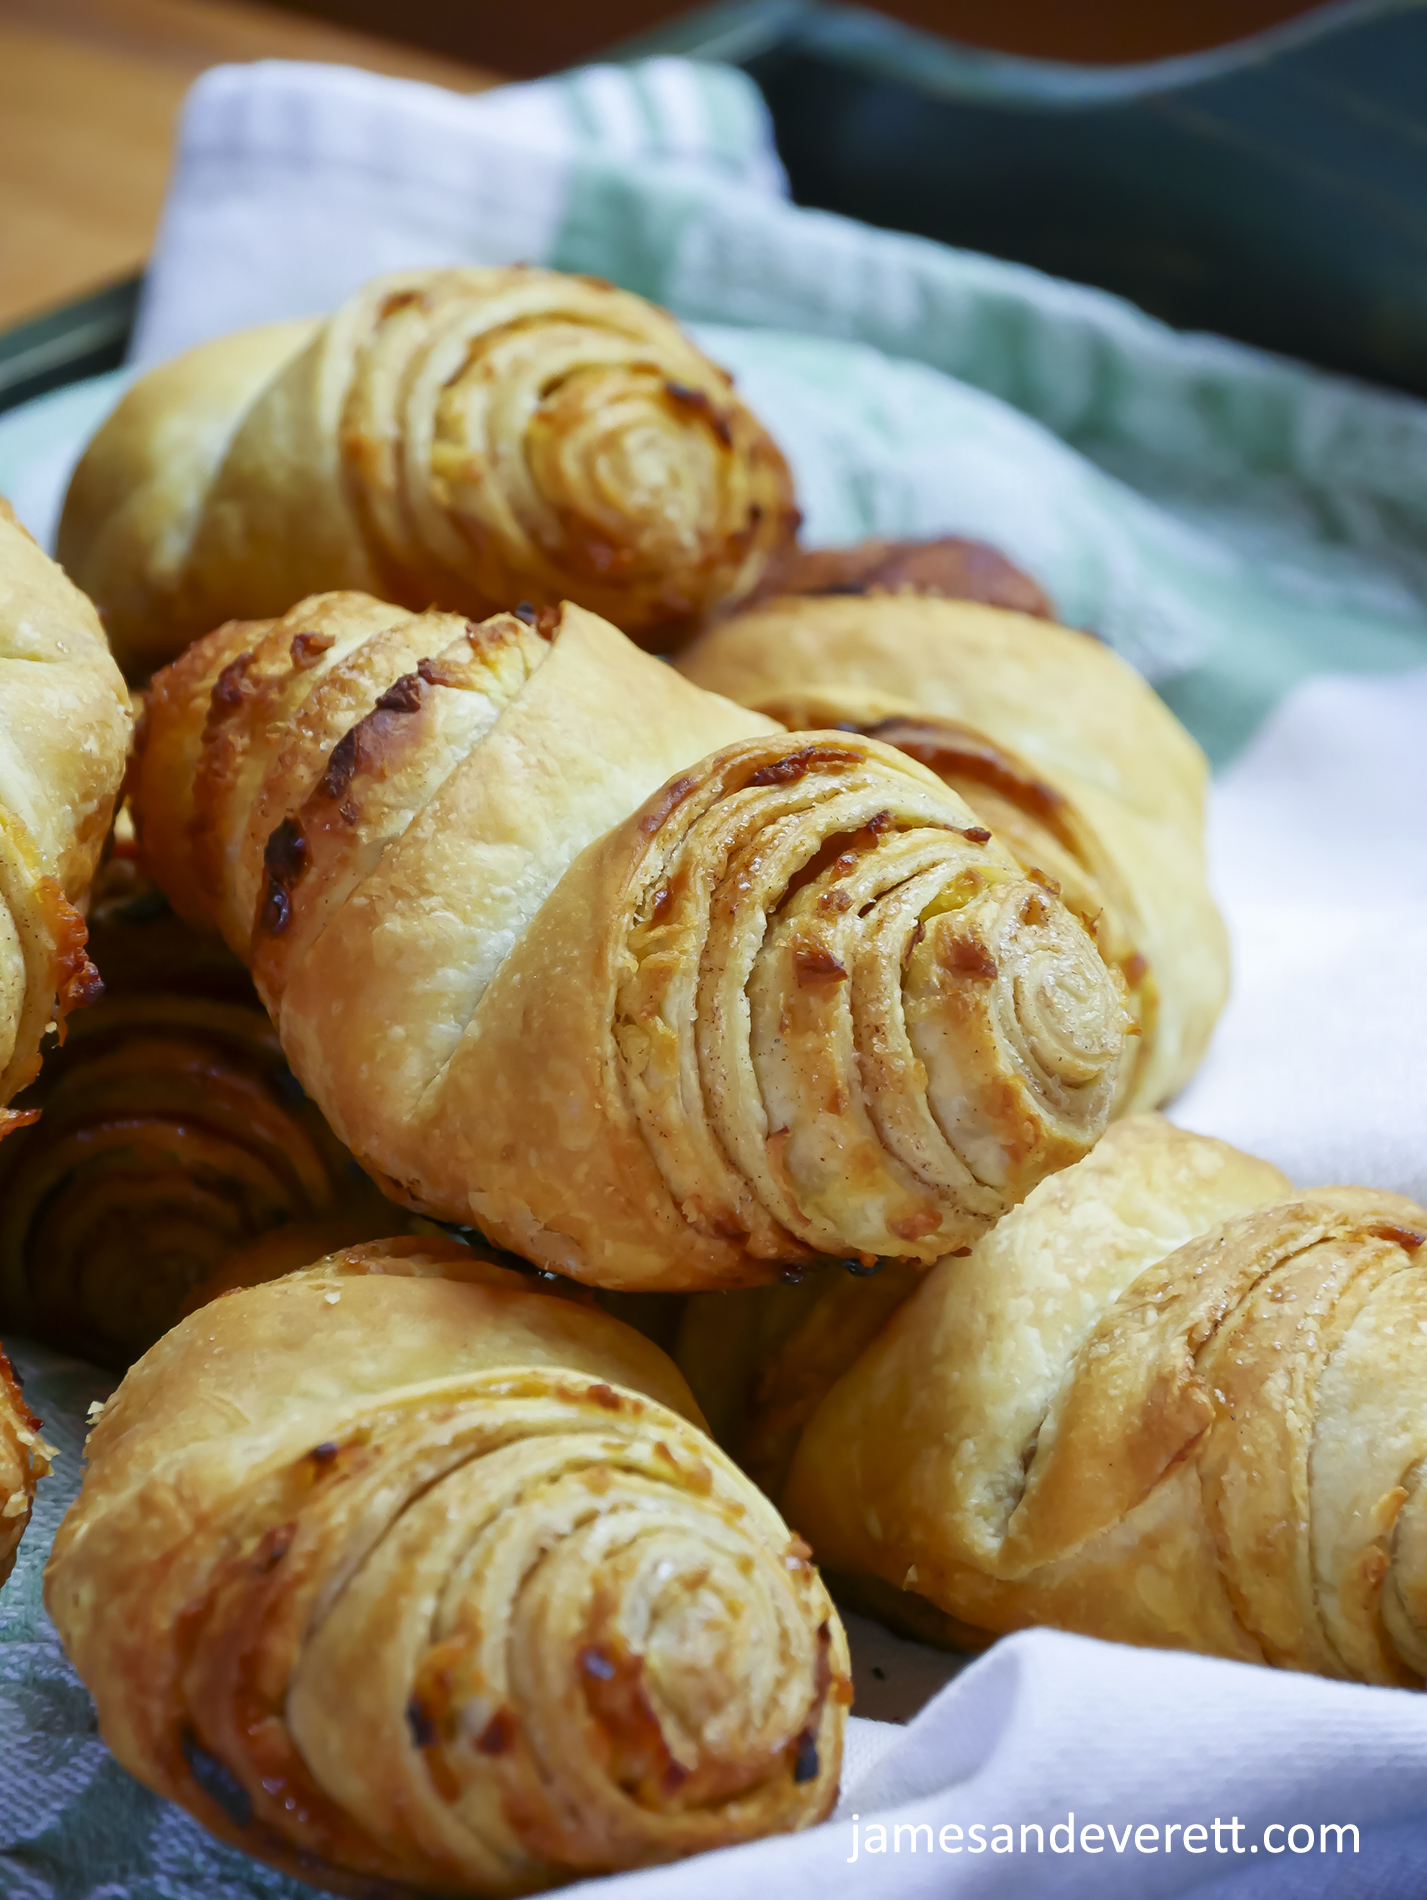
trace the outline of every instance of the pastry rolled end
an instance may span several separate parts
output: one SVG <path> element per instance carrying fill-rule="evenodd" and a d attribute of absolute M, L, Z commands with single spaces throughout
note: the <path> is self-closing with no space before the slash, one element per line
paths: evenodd
<path fill-rule="evenodd" d="M 685 1386 L 657 1348 L 605 1314 L 443 1244 L 362 1248 L 274 1284 L 231 1294 L 184 1323 L 129 1375 L 90 1441 L 89 1477 L 55 1548 L 46 1597 L 117 1754 L 134 1773 L 248 1851 L 335 1886 L 358 1877 L 453 1893 L 512 1894 L 813 1824 L 834 1805 L 850 1686 L 846 1639 L 807 1552 L 757 1490 L 689 1419 L 627 1382 L 638 1380 L 694 1411 Z"/>
<path fill-rule="evenodd" d="M 1085 1154 L 1107 1124 L 1126 1051 L 1127 1018 L 1120 988 L 1084 928 L 1053 895 L 1020 876 L 988 877 L 979 867 L 964 873 L 926 906 L 911 936 L 903 983 L 903 1001 L 910 1043 L 925 1071 L 933 1113 L 976 1180 L 1020 1200 L 1045 1174 Z"/>
<path fill-rule="evenodd" d="M 1204 796 L 1208 765 L 1198 747 L 1144 681 L 1108 649 L 1086 636 L 1027 615 L 964 601 L 915 597 L 904 591 L 876 598 L 786 597 L 750 607 L 709 628 L 677 663 L 686 676 L 797 729 L 851 728 L 900 748 L 935 771 L 971 808 L 1025 870 L 1051 882 L 1125 980 L 1128 1006 L 1138 1026 L 1136 1054 L 1123 1071 L 1116 1114 L 1126 1115 L 1167 1102 L 1184 1086 L 1203 1054 L 1229 988 L 1228 939 L 1205 879 Z"/>
<path fill-rule="evenodd" d="M 288 1688 L 291 1739 L 318 1783 L 385 1845 L 395 1846 L 403 1830 L 384 1767 L 399 1750 L 430 1822 L 416 1831 L 431 1842 L 469 1828 L 468 1868 L 490 1857 L 492 1889 L 638 1866 L 816 1821 L 832 1807 L 850 1676 L 837 1620 L 802 1547 L 699 1432 L 629 1389 L 556 1374 L 511 1373 L 465 1399 L 473 1434 L 462 1461 L 416 1502 L 339 1598 L 299 1659 Z M 412 1578 L 429 1579 L 436 1614 L 417 1631 L 400 1603 Z M 366 1657 L 383 1687 L 355 1708 L 349 1680 L 355 1656 Z"/>
<path fill-rule="evenodd" d="M 520 1845 L 555 1871 L 605 1872 L 820 1820 L 834 1801 L 849 1669 L 835 1618 L 802 1546 L 765 1510 L 754 1515 L 752 1489 L 717 1459 L 701 1435 L 626 1389 L 561 1381 L 511 1398 L 542 1434 L 555 1423 L 556 1437 L 526 1448 L 507 1474 L 473 1468 L 451 1486 L 485 1527 L 443 1609 L 414 1675 L 406 1716 L 436 1783 L 483 1795 L 494 1781 L 510 1812 L 521 1812 Z M 319 1772 L 338 1740 L 326 1717 L 340 1709 L 344 1628 L 339 1622 L 319 1647 L 294 1703 L 295 1730 Z M 349 1637 L 364 1646 L 381 1614 L 375 1593 L 351 1603 Z M 446 1499 L 422 1507 L 432 1537 L 445 1538 Z M 538 1488 L 525 1495 L 514 1467 L 539 1467 Z"/>
<path fill-rule="evenodd" d="M 1042 1185 L 966 1258 L 943 1261 L 823 1396 L 802 1430 L 781 1496 L 785 1509 L 873 1615 L 957 1646 L 968 1628 L 997 1633 L 1039 1623 L 1121 1642 L 1179 1648 L 1352 1680 L 1420 1687 L 1427 1676 L 1427 1433 L 1421 1397 L 1427 1372 L 1427 1211 L 1393 1193 L 1346 1187 L 1296 1193 L 1273 1166 L 1147 1115 L 1118 1123 L 1085 1161 Z"/>
<path fill-rule="evenodd" d="M 771 1260 L 822 1254 L 931 1261 L 971 1241 L 1049 1172 L 1079 1158 L 1104 1131 L 1126 1059 L 1128 1022 L 1121 983 L 1055 892 L 1027 878 L 956 795 L 898 752 L 852 734 L 813 733 L 746 742 L 717 755 L 629 821 L 644 842 L 615 1026 L 628 1091 L 650 1147 L 685 1216 Z"/>
<path fill-rule="evenodd" d="M 65 561 L 104 610 L 127 671 L 140 679 L 226 618 L 270 619 L 307 594 L 354 587 L 421 611 L 433 605 L 475 617 L 570 599 L 608 617 L 640 644 L 662 651 L 719 606 L 744 600 L 795 536 L 798 519 L 789 469 L 777 446 L 720 369 L 653 303 L 590 277 L 519 266 L 401 271 L 372 280 L 322 323 L 270 325 L 214 340 L 146 374 L 98 432 L 75 473 L 59 534 Z"/>
<path fill-rule="evenodd" d="M 658 649 L 722 602 L 744 599 L 792 537 L 798 521 L 787 464 L 766 431 L 734 394 L 728 375 L 708 360 L 660 308 L 597 279 L 518 267 L 412 273 L 373 282 L 335 319 L 356 341 L 340 440 L 344 466 L 392 597 L 472 611 L 574 600 L 608 616 L 634 639 Z"/>

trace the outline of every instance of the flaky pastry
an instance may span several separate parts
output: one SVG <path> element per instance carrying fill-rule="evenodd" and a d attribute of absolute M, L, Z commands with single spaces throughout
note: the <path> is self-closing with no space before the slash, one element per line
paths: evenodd
<path fill-rule="evenodd" d="M 36 1485 L 49 1471 L 54 1452 L 39 1436 L 40 1424 L 24 1402 L 18 1380 L 5 1353 L 0 1348 L 0 1585 L 8 1578 L 15 1561 L 16 1552 L 29 1521 Z"/>
<path fill-rule="evenodd" d="M 101 1733 L 129 1771 L 247 1851 L 318 1883 L 469 1895 L 509 1895 L 800 1827 L 825 1817 L 835 1799 L 850 1686 L 845 1636 L 815 1571 L 772 1507 L 699 1430 L 697 1411 L 672 1362 L 641 1336 L 582 1301 L 556 1296 L 449 1243 L 405 1240 L 354 1249 L 276 1283 L 228 1294 L 182 1322 L 132 1369 L 90 1434 L 85 1482 L 59 1533 L 46 1574 L 46 1604 L 98 1710 Z"/>
<path fill-rule="evenodd" d="M 222 627 L 155 679 L 136 777 L 136 808 L 152 870 L 186 916 L 217 926 L 252 969 L 296 1074 L 362 1164 L 412 1210 L 467 1224 L 545 1266 L 609 1287 L 672 1289 L 757 1283 L 819 1256 L 932 1260 L 979 1234 L 1047 1172 L 1081 1156 L 1104 1127 L 1126 1057 L 1123 993 L 1087 933 L 1052 893 L 1024 876 L 955 793 L 901 752 L 853 734 L 798 735 L 690 685 L 581 608 L 471 623 L 446 614 L 412 615 L 360 595 L 326 595 L 301 603 L 280 621 Z"/>
<path fill-rule="evenodd" d="M 0 1135 L 26 1118 L 6 1106 L 39 1072 L 43 1039 L 53 1026 L 62 1032 L 67 1013 L 98 995 L 98 978 L 85 950 L 86 932 L 80 907 L 104 842 L 123 772 L 131 721 L 129 699 L 93 607 L 45 555 L 0 496 Z"/>
<path fill-rule="evenodd" d="M 375 279 L 325 322 L 278 324 L 209 342 L 150 372 L 127 394 L 86 451 L 69 490 L 59 534 L 60 559 L 102 607 L 125 673 L 139 680 L 229 615 L 273 616 L 314 590 L 356 588 L 420 609 L 432 604 L 475 615 L 574 598 L 654 648 L 670 645 L 717 605 L 745 597 L 796 528 L 790 476 L 779 450 L 716 368 L 660 308 L 597 279 L 522 267 L 410 270 Z"/>
<path fill-rule="evenodd" d="M 1204 843 L 1205 760 L 1198 746 L 1145 682 L 1101 642 L 1042 620 L 982 604 L 896 595 L 781 599 L 748 609 L 707 632 L 678 662 L 687 677 L 797 728 L 847 725 L 909 752 L 955 788 L 1022 866 L 1050 881 L 1095 936 L 1103 955 L 1123 971 L 1140 1034 L 1135 1060 L 1125 1071 L 1118 1113 L 1160 1106 L 1183 1086 L 1200 1060 L 1228 992 L 1228 938 L 1207 886 Z"/>
<path fill-rule="evenodd" d="M 290 1271 L 335 1248 L 397 1232 L 403 1218 L 353 1162 L 294 1079 L 243 967 L 224 946 L 182 924 L 154 886 L 134 877 L 132 863 L 116 858 L 102 870 L 90 896 L 89 951 L 104 976 L 104 995 L 71 1023 L 67 1039 L 16 1105 L 40 1116 L 0 1145 L 0 1325 L 104 1365 L 124 1367 L 175 1322 L 191 1290 L 255 1247 L 276 1272 Z"/>
<path fill-rule="evenodd" d="M 826 1567 L 847 1574 L 855 1600 L 922 1635 L 954 1642 L 1040 1623 L 1130 1643 L 1175 1647 L 1362 1681 L 1420 1686 L 1427 1673 L 1427 1411 L 1427 1211 L 1394 1194 L 1356 1187 L 1296 1192 L 1274 1166 L 1146 1115 L 1116 1124 L 1087 1159 L 1043 1184 L 966 1257 L 941 1263 L 826 1396 L 801 1435 L 781 1503 Z"/>

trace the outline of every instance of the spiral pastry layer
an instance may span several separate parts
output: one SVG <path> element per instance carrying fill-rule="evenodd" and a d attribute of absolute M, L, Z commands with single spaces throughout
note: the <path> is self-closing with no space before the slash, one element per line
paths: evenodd
<path fill-rule="evenodd" d="M 890 749 L 836 734 L 744 741 L 676 781 L 574 865 L 497 980 L 485 1005 L 492 1091 L 485 1093 L 486 1142 L 510 1141 L 522 1111 L 565 1159 L 566 1200 L 551 1227 L 578 1234 L 581 1201 L 599 1211 L 587 1245 L 627 1222 L 615 1199 L 660 1197 L 672 1247 L 683 1237 L 729 1254 L 724 1281 L 750 1278 L 748 1261 L 792 1265 L 826 1255 L 930 1261 L 977 1236 L 1047 1172 L 1082 1155 L 1104 1126 L 1123 1057 L 1125 1020 L 1118 992 L 1085 933 L 1056 901 L 1022 877 L 960 802 Z M 591 1050 L 576 1087 L 597 1091 L 608 1125 L 624 1138 L 590 1158 L 559 1129 L 560 1093 L 575 1081 L 570 1059 L 551 1090 L 527 1089 L 524 1106 L 496 1087 L 513 1054 L 517 1002 L 532 1047 Z M 595 978 L 530 997 L 534 971 L 555 969 L 556 943 L 580 916 L 604 914 L 614 926 Z M 525 1197 L 517 1158 L 501 1191 Z"/>
<path fill-rule="evenodd" d="M 280 622 L 222 628 L 158 678 L 151 698 L 136 791 L 146 852 L 174 901 L 218 923 L 252 967 L 296 1072 L 360 1161 L 413 1210 L 479 1226 L 498 1243 L 575 1277 L 628 1288 L 756 1283 L 820 1254 L 929 1260 L 977 1235 L 1048 1170 L 1077 1158 L 1102 1130 L 1126 1054 L 1121 994 L 1087 934 L 1050 891 L 1024 878 L 961 801 L 919 765 L 877 742 L 833 735 L 806 742 L 683 682 L 576 607 L 536 621 L 501 615 L 480 626 L 339 594 L 302 603 Z"/>
<path fill-rule="evenodd" d="M 1144 947 L 1151 938 L 1137 907 L 1133 877 L 1078 803 L 1018 755 L 962 722 L 919 713 L 872 717 L 863 695 L 833 690 L 766 704 L 763 709 L 794 730 L 802 725 L 859 729 L 925 764 L 959 795 L 1025 871 L 1061 898 L 1094 940 L 1103 960 L 1123 976 L 1127 1007 L 1138 1031 L 1132 1056 L 1122 1073 L 1115 1112 L 1130 1112 L 1164 1084 L 1158 1054 L 1159 988 Z"/>
<path fill-rule="evenodd" d="M 79 907 L 99 856 L 123 772 L 131 722 L 128 697 L 92 606 L 41 551 L 0 496 L 0 1137 L 27 1116 L 6 1106 L 39 1072 L 43 1037 L 99 992 L 98 977 L 86 953 L 86 929 Z"/>
<path fill-rule="evenodd" d="M 966 1259 L 942 1262 L 826 1397 L 802 1434 L 783 1499 L 788 1515 L 869 1607 L 925 1634 L 961 1635 L 1047 1623 L 1125 1642 L 1177 1647 L 1368 1682 L 1421 1686 L 1427 1671 L 1427 1427 L 1420 1398 L 1427 1369 L 1427 1211 L 1393 1194 L 1352 1187 L 1296 1194 L 1275 1168 L 1149 1116 L 1118 1124 L 1088 1159 L 1042 1186 Z"/>
<path fill-rule="evenodd" d="M 667 646 L 719 603 L 746 596 L 796 531 L 790 476 L 779 450 L 715 368 L 661 309 L 599 280 L 516 267 L 402 272 L 375 280 L 321 325 L 278 325 L 209 343 L 144 378 L 103 427 L 75 475 L 60 530 L 61 558 L 105 609 L 118 652 L 130 676 L 143 676 L 228 615 L 271 616 L 316 589 L 361 588 L 418 608 L 431 603 L 480 617 L 502 608 L 579 600 L 651 647 Z"/>
<path fill-rule="evenodd" d="M 531 1290 L 529 1282 L 445 1244 L 361 1248 L 270 1286 L 231 1294 L 178 1327 L 131 1372 L 90 1436 L 85 1486 L 61 1529 L 46 1577 L 46 1603 L 98 1708 L 102 1734 L 130 1771 L 248 1851 L 324 1884 L 382 1880 L 425 1891 L 508 1895 L 811 1824 L 834 1803 L 850 1684 L 843 1632 L 805 1551 L 768 1504 L 689 1420 L 696 1410 L 673 1365 L 649 1342 L 587 1304 Z"/>
<path fill-rule="evenodd" d="M 91 946 L 106 975 L 106 994 L 82 1016 L 18 1106 L 40 1117 L 0 1147 L 0 1317 L 7 1326 L 104 1364 L 125 1366 L 173 1323 L 191 1290 L 219 1273 L 231 1254 L 261 1240 L 297 1267 L 319 1249 L 392 1232 L 401 1218 L 336 1140 L 294 1079 L 241 965 L 182 925 L 153 887 L 132 889 L 122 863 L 102 873 L 91 918 Z"/>
<path fill-rule="evenodd" d="M 1205 760 L 1195 743 L 1141 678 L 1099 642 L 1046 621 L 984 605 L 899 594 L 862 598 L 785 598 L 749 608 L 708 631 L 678 662 L 690 679 L 773 716 L 791 729 L 845 725 L 875 735 L 922 760 L 960 794 L 1024 868 L 1050 880 L 1124 976 L 1139 1034 L 1135 1060 L 1125 1070 L 1117 1113 L 1133 1113 L 1165 1102 L 1185 1084 L 1200 1060 L 1228 991 L 1228 940 L 1206 882 L 1204 839 Z"/>

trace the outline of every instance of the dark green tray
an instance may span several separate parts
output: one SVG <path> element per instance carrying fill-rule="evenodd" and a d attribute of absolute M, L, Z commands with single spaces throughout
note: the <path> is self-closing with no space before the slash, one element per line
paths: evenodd
<path fill-rule="evenodd" d="M 784 16 L 777 41 L 744 56 L 770 105 L 796 199 L 1113 290 L 1178 327 L 1213 331 L 1377 381 L 1427 395 L 1427 0 L 1350 0 L 1211 53 L 1128 68 L 1080 68 L 995 55 L 952 45 L 856 9 L 807 6 Z"/>
<path fill-rule="evenodd" d="M 120 366 L 123 360 L 134 318 L 142 280 L 137 276 L 103 288 L 80 300 L 48 312 L 0 334 L 0 411 L 7 410 L 43 393 Z"/>
<path fill-rule="evenodd" d="M 1179 327 L 1212 330 L 1373 380 L 1427 395 L 1427 0 L 1349 0 L 1213 53 L 1123 69 L 1074 67 L 983 53 L 904 28 L 876 14 L 804 0 L 753 0 L 703 9 L 613 53 L 619 59 L 666 51 L 741 64 L 765 92 L 795 199 L 1114 290 Z M 135 278 L 0 336 L 0 410 L 122 360 L 139 286 Z"/>

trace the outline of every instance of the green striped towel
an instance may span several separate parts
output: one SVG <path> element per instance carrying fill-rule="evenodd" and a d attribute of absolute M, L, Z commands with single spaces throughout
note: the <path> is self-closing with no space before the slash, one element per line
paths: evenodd
<path fill-rule="evenodd" d="M 1037 575 L 1070 623 L 1095 628 L 1152 677 L 1222 767 L 1215 789 L 1211 855 L 1236 942 L 1236 994 L 1211 1056 L 1175 1116 L 1272 1157 L 1303 1183 L 1356 1178 L 1427 1196 L 1427 848 L 1427 765 L 1427 408 L 1217 340 L 1176 335 L 1114 298 L 1020 268 L 790 205 L 759 94 L 734 70 L 660 59 L 471 98 L 353 72 L 279 64 L 213 71 L 193 89 L 136 341 L 137 364 L 246 323 L 323 310 L 376 271 L 415 264 L 525 260 L 603 275 L 667 303 L 729 368 L 791 456 L 812 542 L 958 531 L 988 538 Z M 0 1893 L 29 1900 L 196 1900 L 298 1891 L 134 1786 L 108 1757 L 38 1602 L 39 1570 L 63 1500 L 76 1483 L 85 1403 L 102 1388 L 85 1370 L 22 1349 L 32 1399 L 64 1452 L 0 1603 Z M 1178 1754 L 1186 1709 L 1221 1707 L 1226 1666 L 1147 1656 L 1095 1666 L 1098 1681 L 1128 1668 L 1137 1747 L 1145 1763 L 1178 1759 L 1177 1798 L 1252 1803 L 1255 1761 L 1318 1808 L 1294 1738 L 1338 1734 L 1345 1703 L 1278 1717 L 1299 1687 L 1259 1671 L 1215 1747 Z M 998 1748 L 1003 1706 L 968 1680 L 945 1691 L 943 1724 L 910 1734 L 858 1796 L 868 1813 L 888 1804 L 891 1768 L 925 1793 L 977 1774 L 1016 1819 L 1036 1812 L 1022 1750 Z M 0 417 L 0 483 L 39 533 L 49 531 L 73 456 L 128 378 L 122 371 Z M 756 1889 L 811 1896 L 870 1892 L 861 1867 L 842 1872 L 848 1848 L 809 1838 L 740 1851 L 738 1871 Z M 1085 1729 L 1083 1696 L 1067 1693 L 1037 1714 L 1038 1759 L 1082 1776 L 1070 1799 L 1086 1814 L 1103 1806 L 1109 1758 Z M 725 1891 L 721 1860 L 612 1883 L 650 1900 Z M 1061 1870 L 1060 1892 L 1137 1895 L 1145 1869 L 1108 1860 Z M 854 1787 L 885 1730 L 855 1723 Z M 960 1768 L 949 1767 L 944 1732 L 982 1737 Z M 958 1863 L 935 1869 L 938 1893 L 960 1892 Z M 1334 1891 L 1366 1894 L 1345 1866 Z M 1156 1892 L 1183 1890 L 1166 1862 Z M 1391 1814 L 1391 1775 L 1371 1770 Z"/>

